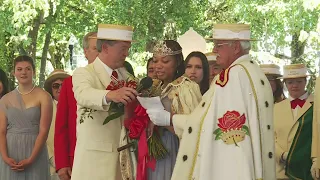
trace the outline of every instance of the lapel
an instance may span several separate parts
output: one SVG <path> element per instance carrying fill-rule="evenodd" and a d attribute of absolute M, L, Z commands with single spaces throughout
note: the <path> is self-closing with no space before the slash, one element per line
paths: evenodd
<path fill-rule="evenodd" d="M 296 122 L 297 121 L 294 121 L 293 113 L 292 113 L 290 101 L 291 100 L 288 99 L 284 100 L 285 101 L 279 103 L 279 109 L 281 109 L 282 114 L 283 118 L 282 120 L 283 122 L 281 123 L 285 124 L 287 124 L 290 126 L 286 126 L 292 128 Z"/>
<path fill-rule="evenodd" d="M 297 117 L 296 117 L 295 121 L 299 120 L 300 117 L 310 108 L 312 104 L 311 104 L 313 101 L 313 96 L 314 95 L 310 94 L 302 108 L 298 109 Z"/>
<path fill-rule="evenodd" d="M 99 58 L 98 56 L 94 62 L 93 61 L 93 66 L 94 70 L 96 73 L 100 81 L 104 86 L 106 88 L 107 88 L 111 81 L 110 75 L 109 75 L 104 67 L 101 63 L 102 63 L 100 59 Z"/>

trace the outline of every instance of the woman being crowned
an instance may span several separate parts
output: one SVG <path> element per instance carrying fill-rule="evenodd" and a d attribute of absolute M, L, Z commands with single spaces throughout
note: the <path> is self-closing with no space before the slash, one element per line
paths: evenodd
<path fill-rule="evenodd" d="M 158 112 L 159 116 L 170 119 L 170 114 L 187 114 L 191 113 L 201 100 L 202 97 L 199 86 L 188 78 L 184 76 L 185 70 L 184 60 L 181 46 L 175 40 L 167 40 L 158 43 L 153 50 L 153 60 L 155 71 L 159 81 L 158 83 L 154 82 L 154 85 L 161 90 L 160 98 L 165 110 Z M 149 168 L 147 171 L 148 180 L 160 180 L 171 179 L 172 172 L 175 164 L 179 146 L 179 137 L 181 137 L 182 133 L 181 131 L 174 130 L 172 126 L 160 126 L 162 127 L 157 127 L 161 140 L 168 153 L 164 158 L 156 161 L 156 165 L 154 170 Z M 149 135 L 152 133 L 154 126 L 153 124 L 149 124 Z"/>

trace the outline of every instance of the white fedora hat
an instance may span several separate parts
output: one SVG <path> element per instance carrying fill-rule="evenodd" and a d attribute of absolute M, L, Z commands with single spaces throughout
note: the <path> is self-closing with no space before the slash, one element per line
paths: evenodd
<path fill-rule="evenodd" d="M 213 28 L 213 37 L 207 39 L 220 40 L 242 40 L 253 41 L 256 39 L 251 39 L 251 36 L 250 25 L 246 24 L 215 24 Z"/>
<path fill-rule="evenodd" d="M 261 64 L 260 67 L 262 71 L 263 71 L 265 75 L 268 75 L 279 76 L 277 77 L 282 76 L 280 71 L 280 67 L 278 65 L 274 64 Z"/>
<path fill-rule="evenodd" d="M 133 27 L 129 26 L 118 25 L 110 24 L 99 24 L 98 26 L 97 39 L 109 40 L 124 41 L 132 42 L 133 40 Z"/>
<path fill-rule="evenodd" d="M 285 79 L 300 78 L 309 76 L 311 76 L 307 74 L 307 69 L 305 65 L 303 64 L 293 64 L 289 65 L 285 65 L 283 68 L 283 72 L 284 72 L 282 77 L 277 78 L 279 79 Z"/>

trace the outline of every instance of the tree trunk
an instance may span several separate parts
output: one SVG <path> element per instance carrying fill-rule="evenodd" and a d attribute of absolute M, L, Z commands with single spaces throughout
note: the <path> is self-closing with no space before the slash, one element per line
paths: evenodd
<path fill-rule="evenodd" d="M 39 87 L 43 87 L 45 79 L 45 72 L 47 57 L 49 46 L 51 38 L 51 30 L 46 34 L 44 46 L 43 48 L 41 60 L 41 64 L 39 80 Z"/>
<path fill-rule="evenodd" d="M 304 50 L 305 48 L 306 42 L 303 42 L 299 41 L 300 31 L 295 32 L 292 36 L 291 47 L 291 52 L 292 62 L 293 64 L 296 63 L 302 62 L 301 56 L 304 54 Z"/>
<path fill-rule="evenodd" d="M 29 32 L 28 37 L 31 38 L 31 43 L 28 48 L 28 52 L 31 57 L 35 60 L 36 60 L 37 42 L 40 25 L 43 19 L 43 11 L 42 11 L 40 12 L 39 12 L 38 16 L 34 19 L 33 23 L 33 27 Z"/>
<path fill-rule="evenodd" d="M 10 34 L 6 32 L 2 34 L 1 35 L 1 44 L 0 44 L 3 48 L 0 50 L 1 52 L 0 56 L 1 58 L 1 62 L 4 62 L 3 70 L 7 73 L 8 77 L 8 84 L 9 90 L 13 90 L 15 87 L 15 78 L 12 73 L 14 71 L 13 66 L 13 60 L 15 57 L 14 50 L 15 48 L 12 43 L 9 43 L 11 34 Z M 9 45 L 6 45 L 7 44 Z"/>

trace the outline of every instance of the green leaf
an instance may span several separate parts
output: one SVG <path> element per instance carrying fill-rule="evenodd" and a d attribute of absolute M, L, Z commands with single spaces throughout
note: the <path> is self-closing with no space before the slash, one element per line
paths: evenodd
<path fill-rule="evenodd" d="M 215 140 L 218 140 L 222 138 L 220 137 L 223 133 L 223 131 L 219 128 L 217 129 L 212 133 L 215 135 L 216 135 Z"/>
<path fill-rule="evenodd" d="M 215 138 L 215 140 L 217 140 L 221 139 L 221 134 L 222 136 L 223 132 L 219 133 L 218 133 Z"/>
<path fill-rule="evenodd" d="M 217 134 L 222 133 L 222 130 L 219 128 L 217 129 L 212 133 L 216 135 Z"/>
<path fill-rule="evenodd" d="M 244 129 L 245 133 L 246 134 L 249 136 L 250 136 L 250 132 L 248 127 L 245 125 L 243 125 L 242 128 L 243 131 Z"/>
<path fill-rule="evenodd" d="M 104 126 L 106 124 L 110 121 L 118 118 L 124 114 L 123 112 L 116 112 L 108 116 L 107 117 L 103 123 Z"/>

